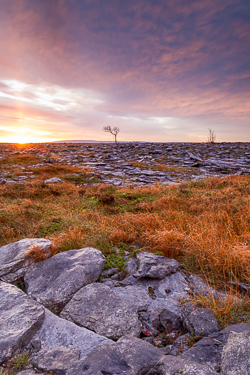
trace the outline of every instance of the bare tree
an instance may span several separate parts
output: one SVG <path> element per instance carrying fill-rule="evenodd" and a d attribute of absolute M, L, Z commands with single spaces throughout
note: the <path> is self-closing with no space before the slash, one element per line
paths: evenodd
<path fill-rule="evenodd" d="M 208 143 L 215 143 L 216 137 L 216 136 L 215 132 L 210 129 L 209 128 Z"/>
<path fill-rule="evenodd" d="M 117 135 L 119 132 L 119 128 L 117 127 L 112 128 L 109 126 L 105 126 L 104 128 L 103 126 L 103 131 L 111 133 L 113 136 L 114 134 L 115 139 L 115 143 L 117 143 Z"/>

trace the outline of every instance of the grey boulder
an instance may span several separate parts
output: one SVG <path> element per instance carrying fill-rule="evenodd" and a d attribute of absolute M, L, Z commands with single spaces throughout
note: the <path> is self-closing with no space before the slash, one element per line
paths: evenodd
<path fill-rule="evenodd" d="M 25 347 L 25 346 L 41 326 L 44 318 L 44 308 L 30 298 L 23 292 L 15 286 L 2 282 L 0 282 L 0 364 L 15 354 L 15 352 Z"/>
<path fill-rule="evenodd" d="M 214 375 L 218 374 L 206 365 L 202 365 L 191 361 L 181 359 L 181 358 L 177 357 L 169 356 L 170 355 L 166 356 L 158 366 L 159 366 L 159 371 L 151 374 L 160 375 L 173 375 L 177 374 L 188 375 Z"/>
<path fill-rule="evenodd" d="M 54 256 L 44 261 L 32 265 L 28 270 L 24 278 L 26 290 L 28 294 L 46 307 L 62 305 L 66 304 L 70 299 L 80 288 L 97 280 L 105 265 L 105 261 L 103 255 L 99 250 L 92 248 L 85 248 L 78 250 L 70 250 L 66 252 L 57 254 Z"/>
<path fill-rule="evenodd" d="M 153 369 L 161 359 L 163 357 L 161 352 L 153 346 L 145 341 L 139 339 L 131 336 L 124 336 L 117 342 L 110 345 L 106 345 L 96 348 L 86 355 L 83 359 L 79 361 L 67 371 L 67 375 L 114 375 L 122 374 L 126 375 L 147 374 L 150 370 L 150 375 L 160 374 Z"/>
<path fill-rule="evenodd" d="M 182 326 L 182 324 L 181 319 L 179 315 L 167 309 L 164 309 L 160 312 L 159 317 L 160 323 L 164 328 L 167 332 L 174 330 L 181 330 Z"/>
<path fill-rule="evenodd" d="M 28 345 L 28 349 L 36 349 L 36 353 L 39 354 L 46 352 L 48 350 L 56 348 L 61 346 L 74 348 L 80 350 L 80 359 L 84 356 L 94 348 L 101 345 L 106 344 L 111 344 L 114 342 L 104 337 L 99 335 L 85 328 L 80 327 L 73 323 L 57 316 L 47 309 L 45 309 L 45 317 L 43 323 L 41 327 L 36 333 Z"/>
<path fill-rule="evenodd" d="M 163 256 L 156 255 L 152 253 L 142 252 L 138 252 L 136 255 L 138 265 L 138 269 L 133 275 L 138 278 L 147 277 L 151 278 L 162 279 L 171 274 L 177 271 L 180 265 L 175 259 L 170 259 Z"/>
<path fill-rule="evenodd" d="M 207 336 L 215 332 L 219 332 L 219 326 L 217 321 L 213 313 L 210 309 L 202 308 L 197 308 L 189 313 L 189 314 L 183 309 L 185 312 L 183 315 L 183 324 L 186 329 L 192 334 L 196 336 Z M 185 304 L 184 307 L 185 309 Z"/>
<path fill-rule="evenodd" d="M 227 342 L 223 349 L 222 354 L 222 364 L 221 366 L 223 375 L 250 375 L 250 331 L 243 331 L 245 332 L 238 333 L 234 332 L 230 332 Z"/>
<path fill-rule="evenodd" d="M 173 275 L 169 275 L 162 279 L 140 278 L 135 279 L 134 284 L 123 287 L 113 287 L 112 289 L 116 295 L 120 297 L 124 301 L 136 307 L 140 311 L 144 313 L 139 315 L 143 325 L 143 329 L 148 331 L 154 336 L 158 334 L 163 325 L 160 321 L 160 315 L 163 310 L 167 310 L 174 314 L 175 326 L 177 321 L 180 321 L 181 316 L 179 304 L 181 298 L 187 298 L 189 289 L 186 281 L 184 277 L 180 272 L 177 272 Z"/>
<path fill-rule="evenodd" d="M 41 238 L 35 239 L 24 239 L 4 246 L 0 248 L 0 280 L 11 283 L 23 278 L 24 275 L 33 260 L 29 256 L 32 251 L 34 247 L 39 247 L 45 257 L 49 257 L 51 255 L 52 247 L 52 242 L 48 240 Z"/>
<path fill-rule="evenodd" d="M 250 323 L 241 323 L 229 326 L 219 332 L 216 332 L 210 335 L 206 338 L 203 338 L 200 340 L 193 346 L 185 352 L 182 356 L 183 359 L 197 362 L 203 364 L 208 364 L 212 368 L 218 371 L 221 367 L 221 357 L 223 348 L 226 343 L 228 338 L 231 331 L 239 333 L 241 332 L 248 331 L 250 332 Z"/>
<path fill-rule="evenodd" d="M 123 302 L 108 286 L 100 283 L 94 283 L 86 286 L 80 289 L 72 298 L 69 303 L 65 306 L 60 315 L 62 318 L 67 319 L 79 325 L 89 329 L 103 336 L 116 340 L 125 335 L 129 334 L 135 336 L 139 336 L 141 331 L 141 324 L 138 318 L 137 309 L 131 304 Z"/>
<path fill-rule="evenodd" d="M 72 366 L 75 362 L 79 360 L 80 355 L 80 351 L 77 349 L 64 347 L 62 346 L 47 351 L 39 355 L 32 358 L 30 363 L 39 370 L 46 371 L 53 371 L 53 373 L 60 375 L 64 375 L 67 369 Z"/>

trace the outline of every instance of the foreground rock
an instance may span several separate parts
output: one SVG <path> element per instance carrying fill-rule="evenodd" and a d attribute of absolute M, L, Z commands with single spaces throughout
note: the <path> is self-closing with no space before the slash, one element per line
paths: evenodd
<path fill-rule="evenodd" d="M 181 307 L 180 300 L 196 293 L 200 285 L 206 294 L 206 286 L 202 280 L 195 280 L 191 275 L 187 276 L 181 265 L 174 260 L 148 253 L 137 253 L 137 257 L 129 262 L 126 254 L 129 273 L 126 277 L 116 268 L 102 272 L 104 265 L 104 258 L 100 251 L 89 248 L 58 254 L 42 262 L 30 265 L 24 277 L 27 290 L 32 299 L 13 285 L 0 281 L 0 363 L 24 349 L 31 353 L 31 360 L 36 370 L 45 372 L 52 371 L 57 374 L 112 375 L 124 374 L 129 375 L 173 375 L 177 374 L 196 375 L 213 375 L 218 371 L 225 375 L 250 374 L 250 324 L 238 324 L 219 331 L 218 324 L 211 310 L 202 308 L 199 304 L 188 303 Z M 59 317 L 36 302 L 34 298 L 58 313 L 63 309 Z M 94 283 L 101 273 L 104 278 L 102 283 Z M 193 334 L 199 341 L 192 347 L 187 346 L 194 340 Z M 25 371 L 30 375 L 34 374 L 29 364 Z M 159 350 L 154 346 L 162 346 Z M 192 333 L 186 333 L 185 329 Z"/>
<path fill-rule="evenodd" d="M 220 370 L 221 366 L 221 361 L 222 351 L 224 346 L 227 342 L 230 332 L 242 333 L 243 332 L 250 332 L 250 323 L 242 323 L 229 326 L 219 332 L 210 335 L 209 337 L 203 338 L 196 343 L 195 345 L 185 352 L 182 356 L 183 359 L 193 361 L 202 364 L 208 364 L 212 368 L 216 370 Z"/>
<path fill-rule="evenodd" d="M 145 374 L 153 368 L 162 359 L 162 353 L 150 344 L 137 338 L 130 336 L 123 336 L 117 343 L 109 345 L 104 345 L 93 350 L 82 359 L 79 361 L 67 371 L 67 375 L 74 375 L 76 374 L 81 375 L 122 374 L 126 375 Z M 152 374 L 156 374 L 156 372 L 152 372 Z"/>
<path fill-rule="evenodd" d="M 177 271 L 180 265 L 176 260 L 167 258 L 163 256 L 156 255 L 151 253 L 144 252 L 140 252 L 135 255 L 138 261 L 138 271 L 134 273 L 134 277 L 147 277 L 157 279 L 162 279 L 171 274 Z"/>
<path fill-rule="evenodd" d="M 80 351 L 80 359 L 84 356 L 94 348 L 101 345 L 106 344 L 111 344 L 114 342 L 104 337 L 99 335 L 85 328 L 80 327 L 73 323 L 57 316 L 47 309 L 45 309 L 45 317 L 43 323 L 41 327 L 36 333 L 33 337 L 28 346 L 28 350 L 29 349 L 36 352 L 36 354 L 41 354 L 49 350 L 54 349 L 61 346 L 68 347 L 76 349 Z"/>
<path fill-rule="evenodd" d="M 51 258 L 45 260 L 45 261 L 32 265 L 29 269 L 24 278 L 26 291 L 33 298 L 47 307 L 51 306 L 54 307 L 66 304 L 70 299 L 80 288 L 97 280 L 105 265 L 105 261 L 101 252 L 93 248 L 85 248 L 80 250 L 70 250 L 66 252 L 57 254 Z"/>
<path fill-rule="evenodd" d="M 162 355 L 161 351 L 146 342 L 131 336 L 124 336 L 116 343 L 108 346 L 104 345 L 95 349 L 74 365 L 65 373 L 69 375 L 81 374 L 86 375 L 108 375 L 112 374 L 141 375 L 167 375 L 180 374 L 180 373 L 188 375 L 215 375 L 216 373 L 204 365 L 202 365 L 188 361 L 185 362 L 179 358 L 174 358 L 171 356 L 167 356 Z"/>
<path fill-rule="evenodd" d="M 46 371 L 53 371 L 53 373 L 60 375 L 64 375 L 67 369 L 73 365 L 79 359 L 80 355 L 80 351 L 77 349 L 67 348 L 62 346 L 49 350 L 44 353 L 39 355 L 32 358 L 31 364 L 39 370 Z"/>
<path fill-rule="evenodd" d="M 79 290 L 61 312 L 60 316 L 73 322 L 79 325 L 87 328 L 103 336 L 116 340 L 128 334 L 135 336 L 139 336 L 141 331 L 141 324 L 138 318 L 137 310 L 134 306 L 123 302 L 108 286 L 98 283 L 85 286 Z"/>
<path fill-rule="evenodd" d="M 177 374 L 188 375 L 216 375 L 217 373 L 210 368 L 210 367 L 206 365 L 202 365 L 197 363 L 185 360 L 179 357 L 166 356 L 158 366 L 159 368 L 158 372 L 155 372 L 155 375 L 173 375 Z M 154 372 L 151 373 L 154 374 Z"/>
<path fill-rule="evenodd" d="M 34 248 L 39 248 L 45 258 L 51 256 L 52 246 L 52 242 L 48 240 L 41 238 L 42 239 L 24 239 L 7 245 L 0 248 L 0 280 L 11 283 L 15 282 L 23 278 L 25 273 L 33 260 L 28 256 L 32 253 Z"/>
<path fill-rule="evenodd" d="M 219 326 L 217 321 L 213 313 L 210 309 L 201 308 L 201 306 L 196 306 L 193 304 L 187 304 L 182 307 L 181 311 L 182 309 L 183 325 L 188 331 L 195 336 L 207 336 L 215 332 L 219 332 Z"/>
<path fill-rule="evenodd" d="M 0 364 L 13 355 L 19 350 L 25 347 L 25 346 L 40 327 L 42 324 L 44 317 L 44 308 L 30 298 L 23 292 L 14 286 L 0 281 Z"/>
<path fill-rule="evenodd" d="M 222 364 L 221 368 L 224 375 L 240 375 L 244 374 L 249 375 L 250 373 L 250 331 L 247 331 L 239 333 L 234 332 L 230 332 L 227 342 L 223 349 L 222 354 Z"/>
<path fill-rule="evenodd" d="M 168 331 L 180 325 L 181 318 L 180 299 L 188 297 L 189 289 L 189 285 L 184 276 L 179 272 L 174 273 L 162 279 L 142 278 L 135 278 L 130 282 L 133 284 L 123 287 L 113 287 L 111 290 L 125 302 L 135 306 L 138 310 L 144 331 L 147 331 L 155 337 L 159 332 L 164 330 L 164 326 Z M 174 319 L 170 321 L 167 317 L 167 314 L 172 316 Z"/>

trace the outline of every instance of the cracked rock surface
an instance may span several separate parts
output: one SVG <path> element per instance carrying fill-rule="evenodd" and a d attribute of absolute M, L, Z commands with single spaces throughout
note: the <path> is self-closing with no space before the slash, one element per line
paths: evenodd
<path fill-rule="evenodd" d="M 77 166 L 91 169 L 83 182 L 81 173 L 74 174 L 75 180 L 88 185 L 99 183 L 112 184 L 116 186 L 135 185 L 145 185 L 149 186 L 157 183 L 169 185 L 189 180 L 194 180 L 212 176 L 222 176 L 236 174 L 250 174 L 250 143 L 244 143 L 150 143 L 146 142 L 140 143 L 127 142 L 114 144 L 108 143 L 56 143 L 40 144 L 29 146 L 20 152 L 14 145 L 3 145 L 0 149 L 0 156 L 4 168 L 4 160 L 11 156 L 20 154 L 37 156 L 40 160 L 36 163 L 20 168 L 22 176 L 11 175 L 6 171 L 0 172 L 0 184 L 28 183 L 35 180 L 36 176 L 32 173 L 33 168 L 47 165 L 60 164 Z M 53 183 L 61 182 L 56 179 Z M 10 165 L 6 162 L 6 167 Z"/>
<path fill-rule="evenodd" d="M 122 301 L 108 286 L 99 283 L 95 283 L 86 286 L 80 289 L 74 296 L 69 303 L 65 306 L 60 315 L 61 317 L 69 320 L 77 324 L 93 331 L 100 335 L 116 340 L 123 336 L 130 334 L 134 336 L 139 336 L 141 331 L 141 324 L 138 318 L 137 309 L 131 305 Z"/>
<path fill-rule="evenodd" d="M 53 372 L 59 375 L 83 374 L 88 375 L 114 375 L 118 374 L 137 375 L 170 375 L 182 373 L 188 375 L 214 375 L 219 372 L 223 375 L 250 375 L 250 324 L 244 323 L 233 325 L 221 330 L 211 310 L 203 308 L 200 304 L 188 303 L 180 306 L 180 301 L 199 292 L 207 296 L 208 290 L 214 295 L 219 293 L 207 285 L 200 279 L 187 273 L 182 265 L 175 260 L 149 253 L 137 252 L 135 258 L 131 258 L 129 253 L 124 254 L 127 273 L 119 271 L 118 266 L 104 271 L 105 258 L 99 250 L 90 247 L 78 250 L 69 250 L 35 264 L 31 263 L 23 270 L 26 289 L 25 293 L 12 284 L 0 281 L 0 366 L 6 360 L 24 350 L 31 354 L 30 363 L 21 375 L 34 375 L 34 371 Z M 20 241 L 3 248 L 2 259 L 7 259 L 6 264 L 21 254 Z M 21 243 L 26 250 L 31 240 L 27 239 Z M 189 341 L 196 342 L 191 348 Z M 96 282 L 101 274 L 101 282 Z M 40 242 L 50 246 L 49 242 Z M 51 311 L 60 313 L 60 317 Z M 44 307 L 49 306 L 52 311 Z M 34 370 L 30 367 L 32 362 Z"/>
<path fill-rule="evenodd" d="M 45 312 L 43 307 L 33 300 L 29 298 L 26 294 L 16 287 L 14 286 L 0 281 L 0 364 L 2 364 L 5 360 L 9 358 L 18 350 L 23 349 L 41 326 L 43 321 Z"/>
<path fill-rule="evenodd" d="M 26 290 L 28 294 L 46 307 L 66 304 L 70 299 L 80 288 L 97 280 L 103 269 L 105 264 L 105 261 L 102 254 L 99 250 L 92 248 L 85 248 L 78 250 L 70 250 L 66 252 L 60 253 L 44 261 L 32 265 L 28 270 L 24 278 Z"/>

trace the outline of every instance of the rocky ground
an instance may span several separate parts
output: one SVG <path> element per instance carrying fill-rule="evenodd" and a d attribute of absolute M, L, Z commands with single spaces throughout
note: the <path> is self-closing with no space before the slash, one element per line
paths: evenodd
<path fill-rule="evenodd" d="M 38 372 L 72 375 L 116 375 L 120 374 L 133 375 L 214 375 L 218 372 L 225 375 L 250 375 L 250 323 L 242 323 L 233 325 L 221 330 L 211 310 L 203 308 L 199 305 L 187 302 L 187 299 L 196 294 L 206 294 L 226 296 L 209 287 L 200 279 L 186 272 L 184 266 L 175 260 L 151 253 L 137 252 L 134 258 L 126 251 L 124 255 L 126 264 L 125 271 L 119 272 L 117 268 L 105 269 L 105 258 L 99 250 L 92 248 L 68 251 L 54 255 L 52 243 L 44 239 L 24 239 L 0 248 L 0 366 L 0 373 L 4 374 L 8 369 L 9 363 L 17 363 L 19 358 L 27 358 L 19 375 L 34 375 Z M 37 250 L 44 255 L 45 260 L 34 264 L 32 254 Z"/>
<path fill-rule="evenodd" d="M 125 143 L 112 144 L 108 143 L 82 143 L 78 144 L 56 143 L 21 146 L 2 144 L 0 148 L 0 183 L 5 184 L 22 183 L 32 181 L 37 178 L 34 168 L 40 168 L 47 165 L 61 165 L 77 166 L 84 169 L 89 168 L 89 173 L 83 175 L 80 171 L 65 177 L 79 184 L 111 183 L 117 186 L 130 185 L 151 185 L 157 182 L 163 184 L 179 183 L 185 180 L 204 178 L 210 176 L 221 176 L 235 174 L 250 174 L 250 143 L 244 143 Z M 18 161 L 18 156 L 34 156 L 27 161 L 25 166 Z"/>

